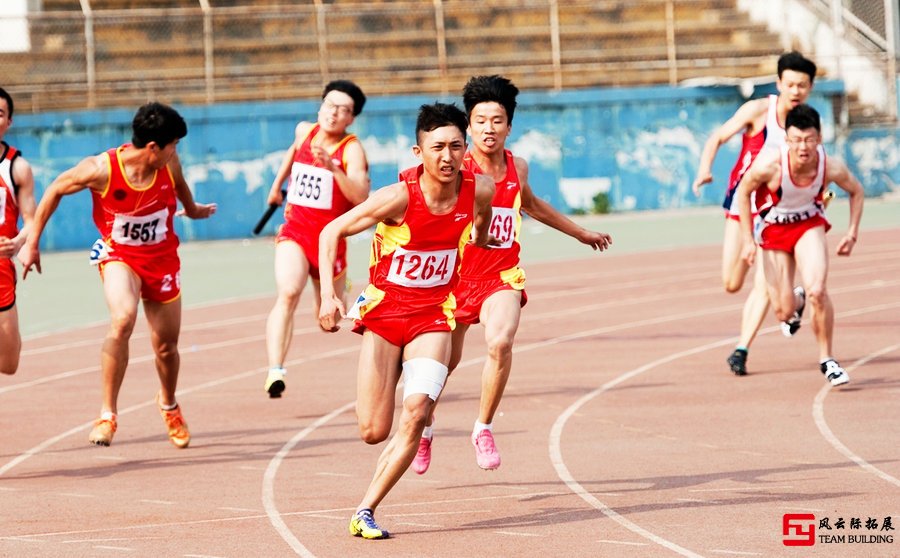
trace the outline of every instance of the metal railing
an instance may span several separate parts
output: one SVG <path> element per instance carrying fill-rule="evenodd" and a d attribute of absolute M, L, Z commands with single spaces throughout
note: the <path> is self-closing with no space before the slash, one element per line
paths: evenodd
<path fill-rule="evenodd" d="M 225 7 L 216 0 L 171 0 L 158 9 L 159 2 L 132 0 L 44 0 L 45 11 L 0 17 L 0 25 L 22 23 L 29 49 L 17 53 L 3 46 L 13 36 L 0 35 L 0 64 L 4 69 L 4 86 L 16 95 L 19 111 L 128 106 L 153 98 L 188 104 L 317 97 L 324 83 L 336 77 L 354 79 L 371 95 L 454 93 L 470 74 L 503 72 L 525 88 L 557 90 L 580 87 L 676 84 L 687 79 L 711 76 L 730 78 L 772 75 L 774 60 L 782 49 L 777 36 L 739 11 L 734 1 L 716 0 L 387 0 L 369 3 L 315 0 L 279 4 L 266 0 L 227 0 Z M 845 9 L 844 20 L 884 52 L 897 52 L 888 26 L 873 29 L 870 14 Z M 889 68 L 896 76 L 896 58 L 885 55 Z M 836 0 L 806 0 L 831 6 Z M 867 0 L 888 5 L 893 0 Z M 854 9 L 866 1 L 854 0 Z"/>

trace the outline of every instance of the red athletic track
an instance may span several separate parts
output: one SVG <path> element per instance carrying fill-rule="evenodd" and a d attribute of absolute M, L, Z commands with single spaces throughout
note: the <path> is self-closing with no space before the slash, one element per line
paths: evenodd
<path fill-rule="evenodd" d="M 168 441 L 152 401 L 158 385 L 143 323 L 131 342 L 132 358 L 120 398 L 119 432 L 110 448 L 88 446 L 87 432 L 100 404 L 98 365 L 103 326 L 28 340 L 18 376 L 0 379 L 0 415 L 6 427 L 0 461 L 0 556 L 445 556 L 526 557 L 575 556 L 900 556 L 900 544 L 783 546 L 782 515 L 811 512 L 818 518 L 892 518 L 900 528 L 900 378 L 900 244 L 897 229 L 864 234 L 852 258 L 833 257 L 829 283 L 837 313 L 835 352 L 852 377 L 849 386 L 831 391 L 818 370 L 817 351 L 808 319 L 794 340 L 782 337 L 770 316 L 749 357 L 750 376 L 735 378 L 723 363 L 734 343 L 746 290 L 734 297 L 723 293 L 718 284 L 719 247 L 627 255 L 604 254 L 575 261 L 528 266 L 530 301 L 523 314 L 512 376 L 494 427 L 504 464 L 494 473 L 477 469 L 468 436 L 476 415 L 483 344 L 481 327 L 471 328 L 463 366 L 452 376 L 439 409 L 432 468 L 423 478 L 409 472 L 377 510 L 377 519 L 396 536 L 385 542 L 349 537 L 346 523 L 368 483 L 382 445 L 369 447 L 358 439 L 353 409 L 359 337 L 344 330 L 332 336 L 320 333 L 310 317 L 308 289 L 298 316 L 285 397 L 270 401 L 264 393 L 264 319 L 272 300 L 256 299 L 185 310 L 179 398 L 194 437 L 190 449 L 177 451 Z"/>

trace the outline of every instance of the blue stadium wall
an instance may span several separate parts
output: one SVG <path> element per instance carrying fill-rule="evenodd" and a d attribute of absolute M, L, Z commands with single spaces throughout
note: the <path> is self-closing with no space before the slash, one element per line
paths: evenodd
<path fill-rule="evenodd" d="M 614 210 L 651 210 L 718 204 L 741 143 L 738 137 L 721 149 L 714 167 L 715 181 L 698 200 L 690 189 L 704 142 L 713 130 L 731 115 L 743 101 L 736 87 L 604 89 L 521 94 L 508 147 L 530 162 L 530 181 L 537 194 L 564 212 L 586 207 L 597 192 L 606 192 Z M 318 102 L 309 101 L 226 104 L 202 107 L 178 107 L 188 122 L 189 134 L 178 146 L 187 179 L 198 201 L 218 203 L 219 211 L 213 219 L 198 221 L 179 219 L 176 228 L 183 240 L 204 240 L 246 237 L 264 209 L 266 196 L 298 120 L 315 118 Z M 33 165 L 39 194 L 59 173 L 85 157 L 129 140 L 133 110 L 114 110 L 16 115 L 6 141 L 18 146 Z M 416 163 L 411 151 L 417 107 L 438 100 L 432 97 L 372 98 L 350 129 L 361 138 L 369 159 L 373 189 L 395 182 L 398 170 Z M 811 103 L 823 114 L 823 128 L 829 153 L 837 153 L 849 160 L 871 196 L 895 189 L 900 180 L 900 144 L 897 129 L 854 131 L 849 138 L 836 138 L 831 98 L 843 91 L 841 81 L 818 82 Z M 91 220 L 90 195 L 86 192 L 65 198 L 48 226 L 42 245 L 45 250 L 87 249 L 97 236 Z M 279 212 L 264 232 L 270 235 L 282 220 Z M 775 91 L 772 86 L 758 88 L 755 97 Z"/>

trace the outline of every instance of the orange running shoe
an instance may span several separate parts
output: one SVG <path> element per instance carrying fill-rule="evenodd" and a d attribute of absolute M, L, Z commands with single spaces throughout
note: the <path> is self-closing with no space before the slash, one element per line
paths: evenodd
<path fill-rule="evenodd" d="M 161 415 L 167 427 L 169 438 L 173 445 L 179 448 L 186 448 L 190 442 L 190 435 L 187 424 L 185 422 L 179 406 L 171 410 L 165 410 L 159 407 L 159 394 L 157 394 L 156 401 Z"/>
<path fill-rule="evenodd" d="M 94 426 L 89 435 L 89 442 L 92 444 L 102 446 L 110 446 L 113 436 L 117 429 L 116 418 L 104 419 L 100 418 L 94 421 Z"/>

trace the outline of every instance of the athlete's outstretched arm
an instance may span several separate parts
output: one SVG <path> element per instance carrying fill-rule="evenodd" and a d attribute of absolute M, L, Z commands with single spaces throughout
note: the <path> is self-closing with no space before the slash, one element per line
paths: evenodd
<path fill-rule="evenodd" d="M 312 151 L 318 162 L 326 169 L 332 172 L 337 185 L 343 194 L 352 204 L 357 205 L 368 197 L 370 189 L 370 180 L 368 172 L 368 165 L 364 151 L 359 141 L 348 144 L 344 151 L 344 159 L 347 169 L 345 173 L 340 166 L 335 165 L 327 151 L 320 146 L 313 146 Z"/>
<path fill-rule="evenodd" d="M 864 190 L 861 184 L 849 170 L 844 162 L 835 158 L 827 158 L 825 174 L 828 178 L 849 194 L 849 200 L 850 222 L 847 232 L 838 245 L 837 252 L 838 256 L 849 256 L 858 240 L 859 226 L 863 209 L 864 197 Z"/>
<path fill-rule="evenodd" d="M 109 179 L 108 166 L 108 157 L 104 154 L 84 159 L 74 167 L 63 172 L 49 185 L 35 211 L 28 237 L 19 252 L 18 258 L 23 266 L 23 281 L 32 269 L 32 265 L 40 274 L 41 270 L 39 247 L 39 241 L 47 222 L 58 206 L 63 196 L 70 195 L 86 189 L 102 191 L 106 188 Z"/>
<path fill-rule="evenodd" d="M 179 213 L 193 219 L 202 219 L 207 218 L 216 212 L 217 206 L 215 203 L 205 204 L 195 202 L 189 187 L 184 177 L 179 157 L 176 152 L 169 162 L 168 166 L 172 173 L 174 181 L 175 192 L 178 199 L 182 203 L 183 210 Z"/>
<path fill-rule="evenodd" d="M 296 152 L 299 148 L 307 134 L 313 125 L 307 122 L 299 122 L 295 128 L 295 136 L 294 140 L 284 155 L 282 161 L 271 186 L 267 199 L 267 204 L 281 205 L 284 201 L 284 197 L 282 193 L 284 183 L 290 173 Z"/>
<path fill-rule="evenodd" d="M 31 166 L 22 156 L 15 158 L 12 164 L 12 177 L 18 188 L 16 202 L 23 221 L 23 226 L 14 238 L 0 237 L 0 258 L 11 258 L 17 254 L 27 239 L 36 208 L 34 193 L 34 180 Z"/>
<path fill-rule="evenodd" d="M 325 331 L 332 332 L 339 330 L 335 314 L 338 310 L 342 316 L 345 312 L 342 299 L 335 294 L 333 286 L 334 281 L 333 268 L 336 257 L 339 240 L 363 231 L 382 221 L 399 222 L 404 218 L 408 205 L 408 191 L 405 183 L 400 182 L 377 190 L 362 203 L 330 222 L 321 232 L 319 238 L 319 252 L 320 292 L 321 300 L 319 316 L 320 327 Z"/>
<path fill-rule="evenodd" d="M 494 236 L 490 234 L 490 227 L 493 216 L 492 203 L 495 191 L 495 184 L 491 178 L 480 174 L 475 174 L 475 196 L 473 209 L 474 213 L 473 218 L 473 230 L 472 243 L 478 246 L 488 246 L 499 245 L 499 241 Z"/>
<path fill-rule="evenodd" d="M 738 198 L 741 233 L 744 238 L 742 253 L 742 257 L 751 267 L 754 261 L 757 247 L 753 229 L 753 221 L 751 209 L 751 194 L 758 189 L 767 187 L 773 179 L 781 176 L 781 170 L 780 151 L 772 149 L 760 154 L 742 178 L 735 194 Z"/>
<path fill-rule="evenodd" d="M 528 165 L 524 160 L 516 157 L 515 163 L 521 189 L 522 203 L 522 210 L 540 222 L 562 232 L 584 244 L 590 246 L 595 250 L 603 251 L 612 244 L 612 239 L 609 234 L 591 231 L 576 224 L 544 200 L 535 196 L 528 180 Z"/>
<path fill-rule="evenodd" d="M 746 130 L 751 127 L 754 121 L 768 105 L 768 101 L 764 99 L 757 99 L 746 102 L 735 112 L 733 116 L 719 127 L 707 140 L 702 151 L 697 175 L 692 187 L 694 194 L 699 196 L 701 187 L 713 181 L 711 170 L 714 160 L 720 146 L 729 141 L 733 136 Z"/>

